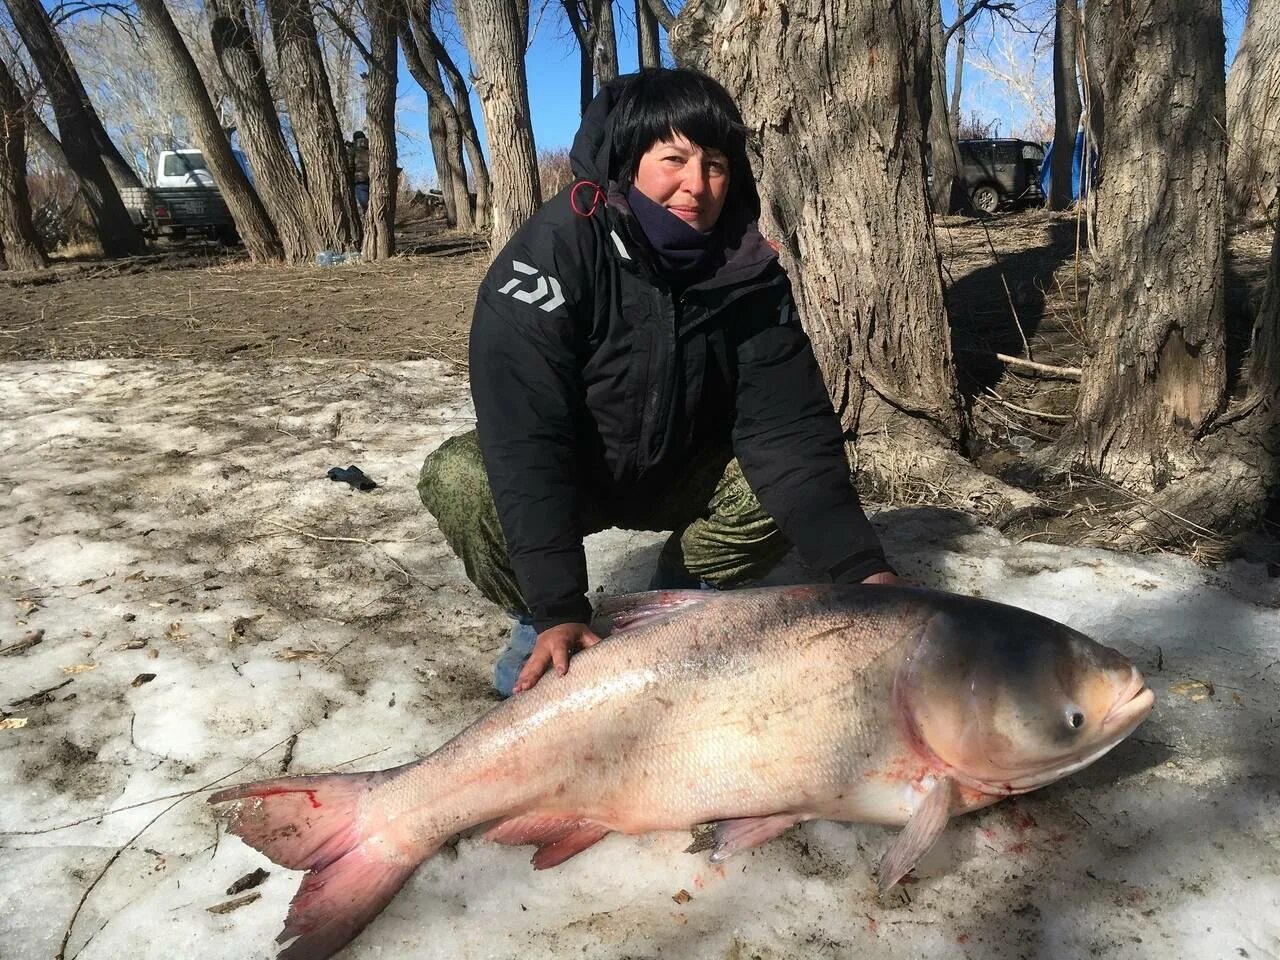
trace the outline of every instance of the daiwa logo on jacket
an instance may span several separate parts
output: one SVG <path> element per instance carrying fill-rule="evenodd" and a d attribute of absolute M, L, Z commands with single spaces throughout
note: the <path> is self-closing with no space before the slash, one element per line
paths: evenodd
<path fill-rule="evenodd" d="M 524 283 L 521 276 L 514 277 L 500 288 L 500 293 L 509 295 L 522 302 L 537 306 L 544 311 L 550 313 L 565 302 L 559 281 L 551 275 L 542 276 L 536 268 L 518 260 L 513 260 L 512 263 L 515 270 L 526 277 L 536 277 L 537 281 L 536 286 L 531 290 L 518 289 Z M 539 303 L 548 293 L 548 283 L 550 286 L 551 298 L 545 302 Z"/>

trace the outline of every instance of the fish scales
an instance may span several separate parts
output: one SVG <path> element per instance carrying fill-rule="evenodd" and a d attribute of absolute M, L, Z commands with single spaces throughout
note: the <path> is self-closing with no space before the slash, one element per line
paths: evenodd
<path fill-rule="evenodd" d="M 628 833 L 679 828 L 728 816 L 758 816 L 822 803 L 824 812 L 850 794 L 859 775 L 902 753 L 886 697 L 868 694 L 887 685 L 902 656 L 902 643 L 926 619 L 925 611 L 869 602 L 862 618 L 850 624 L 848 608 L 835 607 L 825 595 L 740 592 L 710 599 L 678 618 L 625 633 L 626 655 L 601 647 L 578 654 L 565 677 L 549 676 L 530 692 L 512 699 L 436 753 L 436 761 L 372 793 L 369 800 L 389 817 L 417 819 L 414 830 L 430 836 L 521 812 L 584 817 Z M 448 810 L 440 809 L 439 783 L 452 783 Z M 458 793 L 459 764 L 472 791 Z"/>

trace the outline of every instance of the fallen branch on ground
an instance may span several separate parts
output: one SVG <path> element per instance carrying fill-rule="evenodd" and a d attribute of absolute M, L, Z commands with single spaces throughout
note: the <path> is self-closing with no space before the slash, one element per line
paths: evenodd
<path fill-rule="evenodd" d="M 1079 381 L 1082 376 L 1082 368 L 1056 366 L 1047 364 L 997 352 L 994 357 L 1002 362 L 1048 376 Z"/>

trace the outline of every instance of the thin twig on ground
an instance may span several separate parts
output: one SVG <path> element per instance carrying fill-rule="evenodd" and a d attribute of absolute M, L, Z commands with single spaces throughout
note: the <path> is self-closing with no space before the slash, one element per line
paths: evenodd
<path fill-rule="evenodd" d="M 76 922 L 85 903 L 92 892 L 118 858 L 144 833 L 165 814 L 191 796 L 205 791 L 235 775 L 287 741 L 286 737 L 265 750 L 238 768 L 196 789 L 185 793 L 150 820 L 124 844 L 116 850 L 83 893 L 69 921 L 58 951 L 54 960 L 66 960 L 66 950 Z M 75 955 L 70 960 L 75 960 Z"/>

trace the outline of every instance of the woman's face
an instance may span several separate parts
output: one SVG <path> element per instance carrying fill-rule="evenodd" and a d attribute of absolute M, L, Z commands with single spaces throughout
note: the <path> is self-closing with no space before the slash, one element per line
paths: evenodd
<path fill-rule="evenodd" d="M 643 194 L 701 232 L 707 232 L 715 226 L 723 209 L 729 188 L 729 161 L 724 153 L 716 149 L 704 150 L 680 134 L 672 139 L 656 142 L 640 159 L 634 185 Z"/>

